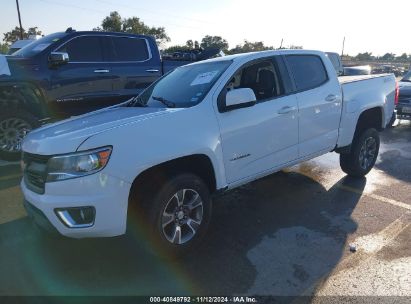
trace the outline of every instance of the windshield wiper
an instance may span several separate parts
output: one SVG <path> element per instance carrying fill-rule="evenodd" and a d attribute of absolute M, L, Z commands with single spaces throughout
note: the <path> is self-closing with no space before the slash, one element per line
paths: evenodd
<path fill-rule="evenodd" d="M 140 95 L 137 95 L 137 96 L 131 99 L 129 104 L 126 105 L 129 107 L 135 107 L 133 106 L 141 107 L 145 107 L 147 106 L 145 102 L 141 99 Z"/>
<path fill-rule="evenodd" d="M 176 106 L 177 105 L 173 102 L 166 99 L 162 97 L 152 96 L 152 100 L 153 99 L 157 101 L 160 101 L 162 103 L 167 107 L 171 108 L 175 108 Z"/>

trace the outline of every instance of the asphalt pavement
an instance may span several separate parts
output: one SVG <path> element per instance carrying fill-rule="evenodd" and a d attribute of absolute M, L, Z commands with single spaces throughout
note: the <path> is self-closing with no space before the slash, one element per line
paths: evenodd
<path fill-rule="evenodd" d="M 341 296 L 371 296 L 375 297 L 398 296 L 411 296 L 411 125 L 405 121 L 396 127 L 383 132 L 380 155 L 375 167 L 365 179 L 353 179 L 345 176 L 339 167 L 338 154 L 332 153 L 284 170 L 215 198 L 213 216 L 208 235 L 199 249 L 183 259 L 171 261 L 152 256 L 146 250 L 144 236 L 78 240 L 46 237 L 33 226 L 23 208 L 19 184 L 21 177 L 18 163 L 0 162 L 0 295 L 226 295 Z"/>

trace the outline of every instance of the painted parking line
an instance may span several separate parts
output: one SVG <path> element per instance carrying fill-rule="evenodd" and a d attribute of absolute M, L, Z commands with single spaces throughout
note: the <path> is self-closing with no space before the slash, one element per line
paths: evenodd
<path fill-rule="evenodd" d="M 378 253 L 383 249 L 396 241 L 397 237 L 411 225 L 409 218 L 409 214 L 403 214 L 402 216 L 391 223 L 379 232 L 358 237 L 351 243 L 357 250 L 355 254 L 350 255 L 343 259 L 330 275 L 322 282 L 317 290 L 317 296 L 391 296 L 411 296 L 411 280 L 408 279 L 411 272 L 409 267 L 410 257 L 406 257 L 389 260 L 378 257 Z M 393 277 L 398 277 L 399 272 L 403 273 L 402 279 L 399 279 L 393 284 Z"/>
<path fill-rule="evenodd" d="M 337 187 L 343 190 L 344 190 L 369 197 L 379 201 L 393 205 L 399 207 L 409 210 L 411 210 L 411 205 L 406 204 L 402 202 L 389 198 L 384 197 L 376 194 L 364 192 L 355 188 L 343 185 L 338 185 Z"/>

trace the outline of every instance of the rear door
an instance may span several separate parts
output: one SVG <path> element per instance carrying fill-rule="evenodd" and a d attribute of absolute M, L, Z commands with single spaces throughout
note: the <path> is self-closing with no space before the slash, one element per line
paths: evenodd
<path fill-rule="evenodd" d="M 52 109 L 56 114 L 60 113 L 65 116 L 76 115 L 88 112 L 111 104 L 112 90 L 112 80 L 113 76 L 110 70 L 109 64 L 105 60 L 103 52 L 103 45 L 100 36 L 96 35 L 85 35 L 76 37 L 63 44 L 55 51 L 68 53 L 69 57 L 69 61 L 67 64 L 51 68 L 50 79 L 51 83 Z"/>
<path fill-rule="evenodd" d="M 157 46 L 152 46 L 147 38 L 141 37 L 113 36 L 107 36 L 105 39 L 111 51 L 110 60 L 110 65 L 114 76 L 113 85 L 113 93 L 122 101 L 126 100 L 137 95 L 162 75 L 160 58 L 157 50 L 151 49 Z"/>
<path fill-rule="evenodd" d="M 338 137 L 338 131 L 340 122 L 342 105 L 342 95 L 339 83 L 331 64 L 325 65 L 323 60 L 319 55 L 309 54 L 305 55 L 295 54 L 285 56 L 287 62 L 293 76 L 296 89 L 299 111 L 299 156 L 304 157 L 316 154 L 327 150 L 331 151 L 335 147 Z"/>

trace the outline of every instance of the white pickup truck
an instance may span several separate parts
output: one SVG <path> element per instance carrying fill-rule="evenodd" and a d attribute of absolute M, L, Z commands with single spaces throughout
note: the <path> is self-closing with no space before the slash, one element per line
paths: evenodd
<path fill-rule="evenodd" d="M 341 169 L 349 175 L 357 177 L 364 176 L 372 169 L 378 154 L 380 141 L 378 132 L 384 129 L 392 116 L 396 91 L 395 77 L 391 74 L 337 78 L 332 64 L 323 52 L 302 50 L 282 50 L 251 53 L 222 57 L 177 68 L 154 83 L 137 97 L 125 103 L 43 127 L 29 133 L 22 144 L 24 177 L 21 184 L 28 213 L 44 226 L 51 226 L 61 234 L 74 238 L 114 236 L 124 234 L 128 225 L 130 229 L 137 226 L 151 235 L 150 239 L 165 250 L 180 252 L 196 246 L 205 232 L 211 216 L 212 193 L 229 190 L 290 166 L 332 151 L 340 153 Z"/>

